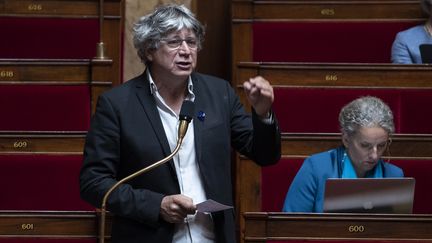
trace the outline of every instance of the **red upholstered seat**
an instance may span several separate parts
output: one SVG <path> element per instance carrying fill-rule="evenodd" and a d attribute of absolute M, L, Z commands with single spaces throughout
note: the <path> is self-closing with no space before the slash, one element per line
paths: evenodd
<path fill-rule="evenodd" d="M 0 243 L 96 243 L 99 241 L 96 239 L 54 239 L 44 238 L 40 238 L 34 237 L 36 238 L 0 238 Z"/>
<path fill-rule="evenodd" d="M 0 38 L 0 58 L 11 58 L 58 59 L 86 59 L 93 58 L 96 54 L 96 45 L 99 40 L 99 31 L 98 20 L 95 18 L 82 19 L 76 18 L 36 18 L 0 17 L 0 26 L 2 26 L 2 38 Z"/>
<path fill-rule="evenodd" d="M 432 186 L 432 182 L 431 178 L 432 172 L 432 161 L 428 160 L 391 160 L 390 162 L 402 168 L 404 171 L 406 177 L 414 177 L 416 180 L 415 193 L 413 213 L 429 214 L 432 214 L 432 193 L 430 193 Z"/>
<path fill-rule="evenodd" d="M 376 96 L 382 98 L 394 111 L 395 117 L 399 117 L 398 109 L 395 109 L 397 105 L 397 100 L 395 94 L 396 90 L 374 90 L 319 88 L 275 88 L 275 101 L 273 107 L 279 121 L 280 127 L 283 132 L 303 132 L 332 133 L 339 132 L 338 117 L 341 108 L 346 104 L 358 97 L 368 95 Z"/>
<path fill-rule="evenodd" d="M 273 105 L 274 110 L 279 121 L 281 132 L 317 133 L 332 133 L 339 132 L 338 121 L 338 114 L 343 106 L 358 97 L 369 95 L 376 96 L 384 100 L 390 107 L 394 113 L 396 133 L 432 133 L 432 114 L 427 107 L 432 107 L 432 90 L 412 89 L 376 89 L 324 88 L 305 88 L 277 87 L 274 89 L 275 95 L 275 101 Z"/>
<path fill-rule="evenodd" d="M 91 114 L 90 95 L 90 90 L 88 85 L 61 86 L 49 85 L 2 85 L 0 91 L 0 110 L 2 119 L 0 119 L 0 130 L 19 131 L 87 131 L 89 127 L 89 123 Z"/>
<path fill-rule="evenodd" d="M 262 211 L 269 212 L 277 212 L 281 211 L 286 194 L 291 183 L 296 174 L 303 162 L 303 159 L 290 159 L 286 158 L 280 160 L 279 163 L 273 166 L 262 168 L 262 181 L 261 185 L 262 197 Z M 414 177 L 416 181 L 414 204 L 413 213 L 420 214 L 432 214 L 432 195 L 430 192 L 430 188 L 432 188 L 432 180 L 429 178 L 432 173 L 432 161 L 428 160 L 391 160 L 390 162 L 402 168 L 404 171 L 406 177 Z"/>
<path fill-rule="evenodd" d="M 401 92 L 400 101 L 400 113 L 401 115 L 399 123 L 400 131 L 403 133 L 425 133 L 432 134 L 432 91 L 426 89 L 424 90 L 405 90 Z"/>
<path fill-rule="evenodd" d="M 366 21 L 358 22 L 340 21 L 336 22 L 316 21 L 296 21 L 294 22 L 257 22 L 253 23 L 253 61 L 284 62 L 336 62 L 359 63 L 389 63 L 392 44 L 397 32 L 398 32 L 420 23 L 418 22 L 390 22 Z"/>
<path fill-rule="evenodd" d="M 282 209 L 286 194 L 291 183 L 297 173 L 303 162 L 303 159 L 288 159 L 281 159 L 276 165 L 264 167 L 262 169 L 261 196 L 262 194 L 262 211 L 267 212 L 280 212 Z"/>
<path fill-rule="evenodd" d="M 94 208 L 79 198 L 79 172 L 82 162 L 82 155 L 0 155 L 0 196 L 1 194 L 0 207 L 1 210 L 60 210 L 84 211 L 93 210 Z"/>
<path fill-rule="evenodd" d="M 295 239 L 297 240 L 278 241 L 274 241 L 270 240 L 271 241 L 266 241 L 266 243 L 312 243 L 310 242 L 317 243 L 344 243 L 348 242 L 365 243 L 372 243 L 370 242 L 377 243 L 395 243 L 396 241 L 392 241 L 388 240 L 387 241 L 383 240 L 340 240 L 299 240 Z M 412 240 L 406 241 L 400 240 L 402 241 L 397 241 L 398 242 L 400 243 L 405 242 L 412 242 L 410 243 L 417 242 L 423 242 L 421 241 L 416 241 Z"/>
<path fill-rule="evenodd" d="M 266 243 L 310 243 L 345 243 L 349 242 L 364 243 L 372 243 L 370 242 L 377 243 L 393 243 L 397 242 L 402 243 L 409 242 L 413 243 L 414 242 L 423 242 L 419 240 L 419 241 L 412 240 L 406 241 L 400 240 L 402 241 L 380 240 L 301 240 L 295 239 L 297 240 L 278 241 L 277 241 L 269 240 L 271 241 L 266 241 Z"/>

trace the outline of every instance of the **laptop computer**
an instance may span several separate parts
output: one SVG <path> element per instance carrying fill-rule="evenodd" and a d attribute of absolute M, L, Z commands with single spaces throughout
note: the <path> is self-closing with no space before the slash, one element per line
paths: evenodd
<path fill-rule="evenodd" d="M 323 211 L 326 213 L 372 213 L 395 214 L 411 214 L 412 212 L 414 197 L 415 179 L 406 177 L 404 178 L 366 178 L 350 179 L 332 178 L 326 180 L 324 199 L 324 206 Z"/>
<path fill-rule="evenodd" d="M 432 44 L 422 44 L 419 46 L 422 62 L 423 63 L 428 63 L 428 64 L 432 63 Z"/>

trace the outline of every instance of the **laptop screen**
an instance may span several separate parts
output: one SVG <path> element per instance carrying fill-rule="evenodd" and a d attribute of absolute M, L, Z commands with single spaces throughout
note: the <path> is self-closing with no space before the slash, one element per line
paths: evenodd
<path fill-rule="evenodd" d="M 367 178 L 351 179 L 331 178 L 326 181 L 324 200 L 324 207 L 323 212 L 328 213 L 373 213 L 396 214 L 411 214 L 413 206 L 415 183 L 415 178 Z"/>
<path fill-rule="evenodd" d="M 422 62 L 423 63 L 432 63 L 432 44 L 422 44 L 419 46 Z"/>

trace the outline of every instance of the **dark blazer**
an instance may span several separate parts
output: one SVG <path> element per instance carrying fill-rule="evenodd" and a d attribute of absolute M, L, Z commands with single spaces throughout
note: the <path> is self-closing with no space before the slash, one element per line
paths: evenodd
<path fill-rule="evenodd" d="M 96 110 L 86 140 L 84 152 L 84 160 L 80 176 L 81 197 L 96 207 L 100 207 L 104 193 L 117 181 L 167 156 L 171 152 L 155 102 L 154 98 L 150 92 L 149 82 L 144 74 L 106 92 L 99 97 Z M 195 112 L 204 111 L 206 116 L 203 122 L 194 116 L 193 121 L 195 137 L 196 155 L 207 197 L 227 205 L 233 205 L 231 152 L 232 148 L 254 160 L 259 165 L 275 164 L 279 160 L 281 151 L 280 134 L 276 119 L 272 126 L 261 122 L 253 111 L 251 116 L 244 109 L 233 89 L 227 81 L 202 74 L 192 73 L 193 91 L 195 95 Z M 173 162 L 171 161 L 123 184 L 111 194 L 107 203 L 107 209 L 115 215 L 112 230 L 112 243 L 172 242 L 174 226 L 159 218 L 160 205 L 164 195 L 179 194 L 180 190 Z M 218 242 L 235 242 L 235 223 L 233 210 L 227 210 L 212 215 L 215 226 L 215 234 Z"/>

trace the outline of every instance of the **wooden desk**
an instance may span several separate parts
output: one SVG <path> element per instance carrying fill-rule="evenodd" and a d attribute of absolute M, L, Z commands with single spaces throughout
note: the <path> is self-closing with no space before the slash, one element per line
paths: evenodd
<path fill-rule="evenodd" d="M 33 57 L 34 49 L 40 50 L 46 48 L 46 52 L 51 52 L 50 49 L 64 45 L 64 49 L 73 49 L 77 52 L 84 47 L 77 47 L 75 41 L 70 41 L 76 45 L 56 42 L 57 38 L 61 38 L 61 34 L 57 33 L 59 26 L 46 24 L 62 21 L 81 21 L 94 20 L 103 23 L 102 30 L 99 30 L 99 24 L 91 33 L 98 33 L 102 36 L 105 48 L 105 55 L 111 62 L 108 68 L 103 71 L 104 77 L 109 77 L 114 85 L 121 84 L 121 72 L 122 30 L 124 23 L 124 0 L 104 0 L 103 18 L 101 22 L 99 8 L 99 1 L 95 0 L 66 0 L 32 1 L 0 0 L 0 18 L 8 27 L 0 43 L 0 50 L 6 51 L 12 48 L 15 54 L 20 53 L 25 56 L 18 57 L 16 56 L 6 58 L 37 58 L 38 54 Z M 38 33 L 40 35 L 36 37 L 29 36 L 31 43 L 25 43 L 26 38 L 20 37 L 23 31 L 28 31 L 32 34 Z M 73 33 L 75 25 L 64 26 L 65 29 L 72 28 L 64 33 Z M 93 46 L 96 54 L 97 43 L 81 43 L 83 44 Z M 56 52 L 50 59 L 60 58 Z M 77 36 L 71 39 L 78 40 L 83 36 Z M 34 47 L 35 43 L 44 44 L 39 46 Z M 84 29 L 89 26 L 84 26 L 79 29 Z M 5 58 L 4 52 L 1 58 Z M 40 36 L 45 36 L 42 40 Z M 64 58 L 72 58 L 70 57 L 61 57 Z M 44 45 L 49 43 L 52 45 Z M 90 56 L 86 58 L 94 58 Z M 69 76 L 70 74 L 61 76 Z"/>
<path fill-rule="evenodd" d="M 68 212 L 60 211 L 0 211 L 0 239 L 5 238 L 36 238 L 41 239 L 45 238 L 70 239 L 96 239 L 98 236 L 98 215 L 96 212 L 88 211 L 66 211 Z M 107 216 L 107 236 L 109 239 L 111 224 L 111 217 Z"/>
<path fill-rule="evenodd" d="M 351 63 L 314 63 L 272 62 L 241 62 L 237 64 L 236 70 L 238 79 L 235 80 L 237 84 L 241 84 L 250 77 L 261 75 L 271 81 L 273 86 L 296 87 L 308 87 L 359 88 L 363 89 L 374 88 L 411 88 L 428 89 L 432 88 L 432 84 L 430 81 L 432 78 L 432 67 L 429 65 L 407 65 L 385 64 Z"/>
<path fill-rule="evenodd" d="M 244 242 L 265 242 L 268 240 L 330 240 L 366 240 L 374 241 L 381 240 L 426 241 L 432 241 L 432 215 L 403 215 L 375 214 L 371 215 L 359 214 L 296 214 L 276 213 L 254 212 L 247 212 L 243 215 L 245 219 Z"/>
<path fill-rule="evenodd" d="M 422 19 L 425 17 L 422 13 L 420 7 L 419 2 L 415 0 L 396 1 L 376 0 L 367 1 L 343 0 L 328 1 L 320 0 L 288 1 L 273 1 L 251 0 L 232 0 L 232 18 L 236 21 L 251 19 L 260 20 L 267 19 L 318 19 L 322 20 L 337 19 L 377 19 L 381 20 L 386 19 Z"/>
<path fill-rule="evenodd" d="M 46 60 L 40 59 L 0 59 L 0 85 L 24 85 L 28 84 L 47 85 L 89 85 L 91 96 L 91 105 L 92 112 L 94 112 L 97 99 L 99 95 L 113 86 L 118 80 L 109 75 L 113 62 L 111 59 L 101 60 L 82 59 L 78 60 L 69 59 L 65 60 L 55 59 Z"/>
<path fill-rule="evenodd" d="M 332 149 L 341 145 L 341 137 L 340 133 L 324 134 L 311 134 L 289 133 L 282 133 L 282 156 L 289 158 L 301 158 L 303 159 L 313 154 Z M 432 160 L 432 135 L 428 134 L 395 134 L 392 138 L 392 144 L 389 149 L 389 153 L 382 156 L 388 159 L 404 159 L 408 160 L 413 159 L 417 159 Z"/>

